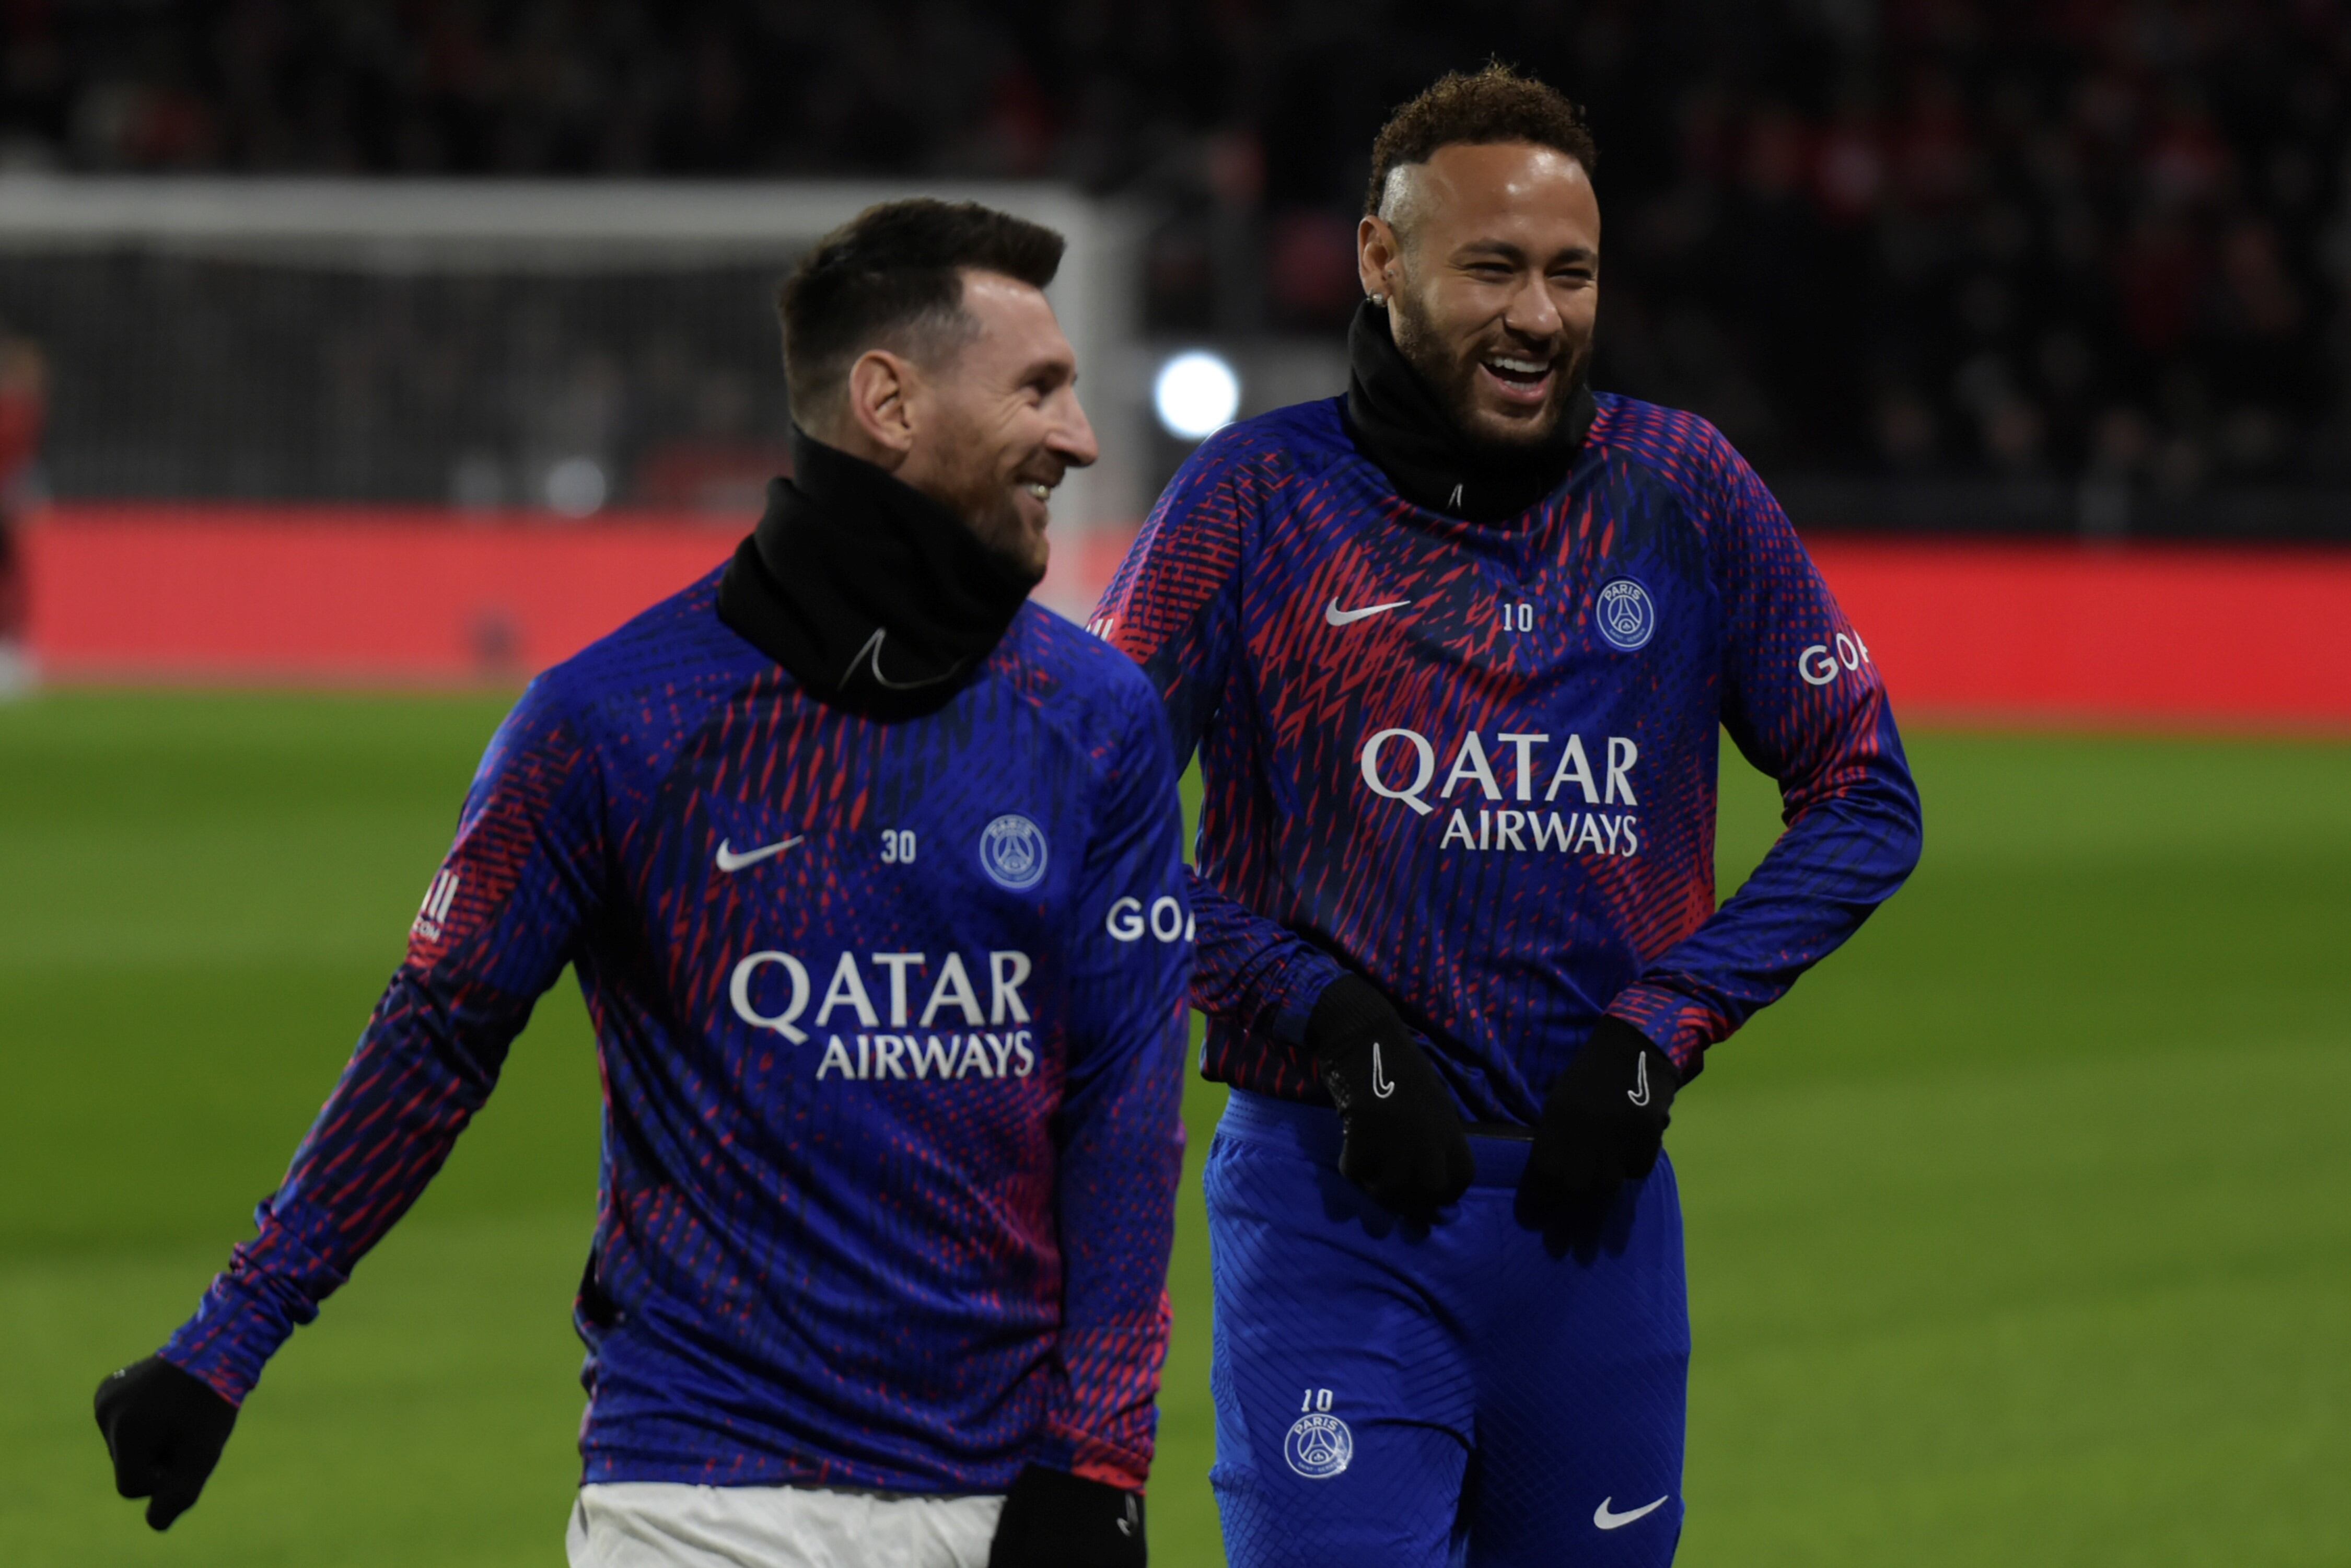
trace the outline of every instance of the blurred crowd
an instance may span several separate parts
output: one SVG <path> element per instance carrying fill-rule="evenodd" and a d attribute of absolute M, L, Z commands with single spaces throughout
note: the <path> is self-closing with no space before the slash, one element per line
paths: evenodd
<path fill-rule="evenodd" d="M 69 169 L 1054 177 L 1138 196 L 1156 216 L 1148 258 L 1151 324 L 1165 333 L 1329 332 L 1355 299 L 1351 243 L 1371 135 L 1388 110 L 1443 69 L 1500 56 L 1549 78 L 1590 106 L 1610 254 L 1600 382 L 1708 413 L 1770 471 L 2107 479 L 2156 491 L 2351 476 L 2351 9 L 2331 0 L 1008 0 L 1008 4 L 527 0 L 0 0 L 0 162 Z"/>

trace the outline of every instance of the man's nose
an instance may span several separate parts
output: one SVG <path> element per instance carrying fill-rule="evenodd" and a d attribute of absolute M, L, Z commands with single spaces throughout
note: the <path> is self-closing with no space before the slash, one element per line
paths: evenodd
<path fill-rule="evenodd" d="M 1555 338 L 1562 329 L 1562 317 L 1545 278 L 1538 276 L 1528 278 L 1512 295 L 1504 316 L 1505 327 L 1525 338 L 1546 340 Z"/>
<path fill-rule="evenodd" d="M 1091 423 L 1074 392 L 1064 392 L 1061 400 L 1064 404 L 1045 443 L 1046 447 L 1071 467 L 1081 467 L 1092 465 L 1100 455 L 1099 445 Z"/>

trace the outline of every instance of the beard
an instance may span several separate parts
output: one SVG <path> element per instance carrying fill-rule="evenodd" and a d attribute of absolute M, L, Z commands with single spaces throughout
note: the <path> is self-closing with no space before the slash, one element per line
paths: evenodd
<path fill-rule="evenodd" d="M 1011 567 L 1033 578 L 1042 579 L 1050 553 L 1050 543 L 1042 531 L 1029 529 L 1010 490 L 988 472 L 971 476 L 937 497 L 960 517 L 986 549 Z"/>
<path fill-rule="evenodd" d="M 925 489 L 963 520 L 984 547 L 1009 568 L 1034 581 L 1043 579 L 1051 549 L 1042 528 L 1031 528 L 1022 515 L 1013 487 L 1030 478 L 1058 486 L 1062 467 L 1041 452 L 1029 455 L 1009 482 L 998 470 L 997 453 L 965 431 L 948 434 L 946 459 Z"/>
<path fill-rule="evenodd" d="M 1483 359 L 1498 347 L 1483 340 L 1469 345 L 1454 346 L 1443 336 L 1411 293 L 1401 290 L 1388 299 L 1391 332 L 1399 352 L 1430 389 L 1461 438 L 1470 446 L 1507 456 L 1543 446 L 1552 440 L 1586 371 L 1590 352 L 1589 341 L 1562 354 L 1560 343 L 1528 356 L 1554 360 L 1559 367 L 1541 412 L 1527 421 L 1499 421 L 1486 415 L 1477 401 L 1476 387 Z M 1529 353 L 1522 344 L 1510 342 L 1511 352 Z"/>

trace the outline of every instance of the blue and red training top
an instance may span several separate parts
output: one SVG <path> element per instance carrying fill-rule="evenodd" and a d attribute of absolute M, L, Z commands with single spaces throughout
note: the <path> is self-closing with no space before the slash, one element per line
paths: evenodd
<path fill-rule="evenodd" d="M 1200 939 L 1194 1003 L 1208 1015 L 1205 1074 L 1278 1098 L 1325 1099 L 1301 1044 L 1306 1018 L 1329 981 L 1352 969 L 1394 999 L 1473 1122 L 1532 1124 L 1552 1083 L 1604 1012 L 1637 1027 L 1690 1076 L 1716 1043 L 1849 936 L 1916 864 L 1919 805 L 1877 668 L 1765 486 L 1714 427 L 1696 416 L 1605 393 L 1562 485 L 1522 514 L 1491 524 L 1415 506 L 1353 442 L 1337 399 L 1292 406 L 1224 429 L 1194 453 L 1157 503 L 1097 610 L 1092 628 L 1138 660 L 1169 708 L 1179 758 L 1198 747 L 1205 793 L 1194 894 Z M 1716 907 L 1714 842 L 1719 728 L 1783 789 L 1786 830 L 1737 896 Z"/>
<path fill-rule="evenodd" d="M 1161 706 L 1129 661 L 1040 608 L 1022 607 L 974 679 L 935 714 L 883 724 L 819 702 L 718 618 L 716 573 L 536 680 L 491 742 L 397 974 L 258 1228 L 162 1354 L 234 1401 L 423 1190 L 493 1087 L 510 1042 L 566 964 L 575 967 L 597 1034 L 605 1106 L 600 1216 L 579 1312 L 589 1403 L 581 1437 L 586 1481 L 830 1485 L 913 1493 L 1001 1493 L 1029 1460 L 1136 1490 L 1147 1475 L 1163 1353 L 1190 939 L 1173 757 Z"/>

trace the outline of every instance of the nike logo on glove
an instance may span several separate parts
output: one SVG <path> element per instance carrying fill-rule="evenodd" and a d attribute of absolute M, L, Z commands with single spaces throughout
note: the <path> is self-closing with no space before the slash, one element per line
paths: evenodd
<path fill-rule="evenodd" d="M 1378 1043 L 1374 1040 L 1372 1052 L 1373 1091 L 1376 1098 L 1384 1099 L 1393 1095 L 1395 1086 L 1384 1074 Z"/>
<path fill-rule="evenodd" d="M 1635 1089 L 1626 1092 L 1628 1100 L 1636 1107 L 1645 1107 L 1650 1101 L 1650 1089 L 1646 1069 L 1646 1051 L 1637 1057 L 1636 1085 Z"/>
<path fill-rule="evenodd" d="M 1409 606 L 1413 601 L 1400 601 L 1350 610 L 1342 611 L 1335 597 L 1325 611 L 1325 622 L 1332 627 L 1343 627 L 1362 620 L 1397 609 Z"/>
<path fill-rule="evenodd" d="M 716 864 L 719 872 L 730 873 L 776 855 L 803 841 L 805 835 L 797 835 L 742 852 L 732 852 L 729 843 L 724 839 L 716 852 Z"/>
<path fill-rule="evenodd" d="M 1604 1499 L 1595 1511 L 1593 1520 L 1594 1526 L 1603 1531 L 1613 1531 L 1641 1519 L 1661 1507 L 1668 1499 L 1671 1494 L 1667 1494 L 1642 1507 L 1620 1513 L 1611 1511 L 1612 1498 Z"/>

